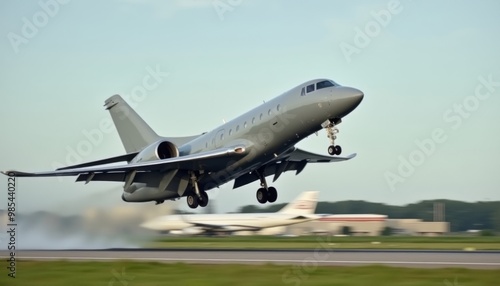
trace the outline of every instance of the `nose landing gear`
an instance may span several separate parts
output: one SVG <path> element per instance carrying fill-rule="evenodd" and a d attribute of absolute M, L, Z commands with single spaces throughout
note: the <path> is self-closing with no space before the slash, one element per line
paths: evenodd
<path fill-rule="evenodd" d="M 340 145 L 330 145 L 328 148 L 328 153 L 333 156 L 334 155 L 340 155 L 342 151 L 342 149 Z"/>
<path fill-rule="evenodd" d="M 326 129 L 328 139 L 330 140 L 330 144 L 331 144 L 328 148 L 328 153 L 333 156 L 334 155 L 340 155 L 342 151 L 342 149 L 340 145 L 335 145 L 335 140 L 337 137 L 338 132 L 339 134 L 339 129 L 335 126 L 341 122 L 339 119 L 338 121 L 326 120 L 321 126 Z"/>

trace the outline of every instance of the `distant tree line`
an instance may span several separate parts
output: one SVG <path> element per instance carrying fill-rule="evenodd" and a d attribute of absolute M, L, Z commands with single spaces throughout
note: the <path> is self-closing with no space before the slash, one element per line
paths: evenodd
<path fill-rule="evenodd" d="M 435 202 L 445 203 L 445 221 L 450 222 L 450 227 L 452 232 L 471 230 L 487 230 L 500 231 L 500 201 L 484 202 L 467 202 L 448 200 L 427 200 L 416 203 L 403 206 L 398 206 L 362 201 L 319 202 L 316 209 L 316 213 L 323 214 L 381 214 L 386 215 L 390 218 L 395 219 L 413 218 L 420 219 L 424 221 L 433 221 L 433 207 Z M 276 212 L 287 204 L 275 204 L 262 208 L 252 205 L 248 205 L 240 208 L 239 212 L 247 213 L 264 212 Z"/>

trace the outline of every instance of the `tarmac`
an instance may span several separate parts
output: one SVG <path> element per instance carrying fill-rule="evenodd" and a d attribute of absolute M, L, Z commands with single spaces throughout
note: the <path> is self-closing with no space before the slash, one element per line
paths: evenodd
<path fill-rule="evenodd" d="M 496 251 L 431 251 L 409 250 L 290 250 L 210 249 L 151 249 L 115 249 L 93 250 L 21 250 L 16 253 L 16 259 L 44 261 L 50 260 L 85 261 L 114 261 L 118 260 L 141 261 L 152 261 L 166 263 L 174 263 L 178 262 L 198 264 L 281 264 L 309 266 L 347 266 L 380 265 L 417 268 L 445 268 L 500 269 L 500 252 Z M 2 259 L 9 257 L 8 252 L 0 251 Z"/>

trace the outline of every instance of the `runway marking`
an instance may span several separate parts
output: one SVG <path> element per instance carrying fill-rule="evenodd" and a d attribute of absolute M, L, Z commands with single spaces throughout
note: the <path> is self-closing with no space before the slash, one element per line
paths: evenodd
<path fill-rule="evenodd" d="M 19 256 L 19 259 L 48 260 L 60 259 L 61 260 L 103 260 L 105 261 L 122 260 L 158 261 L 187 262 L 248 262 L 271 263 L 273 262 L 278 263 L 291 263 L 289 264 L 297 263 L 312 262 L 320 264 L 336 263 L 353 264 L 390 264 L 413 265 L 452 265 L 463 266 L 467 265 L 488 266 L 500 266 L 500 263 L 490 262 L 430 262 L 422 261 L 418 262 L 400 261 L 372 261 L 368 260 L 364 261 L 356 260 L 341 261 L 335 260 L 324 261 L 307 259 L 297 260 L 266 259 L 212 259 L 202 258 L 198 259 L 194 258 L 140 258 L 136 257 L 124 258 L 94 257 L 27 257 Z"/>

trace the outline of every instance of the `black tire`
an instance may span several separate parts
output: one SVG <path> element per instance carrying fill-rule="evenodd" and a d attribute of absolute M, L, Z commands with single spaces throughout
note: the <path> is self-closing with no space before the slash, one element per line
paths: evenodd
<path fill-rule="evenodd" d="M 340 155 L 342 153 L 342 149 L 340 145 L 336 145 L 335 148 L 335 153 L 336 155 Z"/>
<path fill-rule="evenodd" d="M 276 188 L 272 187 L 269 187 L 268 190 L 268 195 L 267 193 L 268 197 L 268 202 L 272 203 L 276 201 L 278 196 L 278 194 Z"/>
<path fill-rule="evenodd" d="M 209 198 L 206 192 L 204 191 L 203 190 L 200 194 L 201 196 L 201 200 L 198 199 L 198 203 L 200 207 L 206 207 L 208 205 L 209 199 Z"/>
<path fill-rule="evenodd" d="M 336 149 L 334 145 L 330 145 L 328 148 L 328 151 L 329 155 L 333 155 L 331 156 L 335 155 L 336 151 Z"/>
<path fill-rule="evenodd" d="M 196 196 L 194 195 L 188 195 L 187 198 L 187 203 L 189 207 L 193 209 L 197 208 L 199 204 L 198 205 L 198 200 Z"/>
<path fill-rule="evenodd" d="M 259 188 L 257 191 L 256 196 L 258 202 L 262 204 L 266 203 L 268 199 L 268 194 L 267 190 L 263 188 Z"/>

